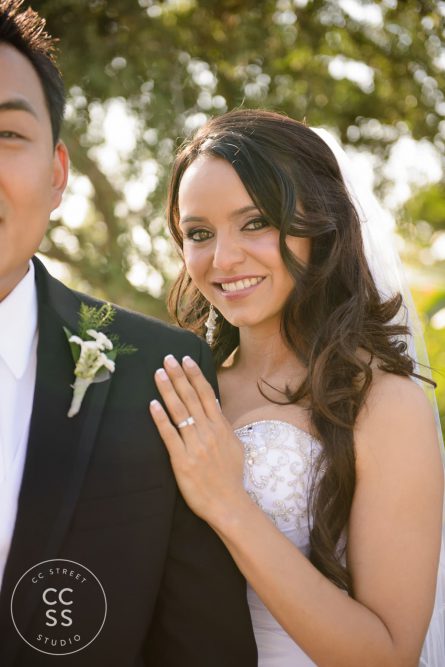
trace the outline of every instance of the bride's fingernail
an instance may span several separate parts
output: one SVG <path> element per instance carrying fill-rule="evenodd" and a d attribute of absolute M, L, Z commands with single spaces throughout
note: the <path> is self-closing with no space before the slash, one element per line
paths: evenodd
<path fill-rule="evenodd" d="M 192 358 L 188 356 L 184 356 L 182 361 L 183 361 L 184 366 L 188 368 L 193 368 L 197 366 L 197 365 Z"/>
<path fill-rule="evenodd" d="M 160 380 L 164 381 L 169 379 L 167 374 L 165 370 L 162 368 L 158 368 L 160 369 L 157 369 L 155 374 Z"/>
<path fill-rule="evenodd" d="M 150 402 L 150 408 L 156 412 L 160 412 L 162 409 L 160 402 L 155 399 Z"/>
<path fill-rule="evenodd" d="M 164 359 L 164 361 L 167 366 L 171 368 L 174 368 L 178 366 L 179 365 L 177 361 L 173 355 L 169 354 Z"/>

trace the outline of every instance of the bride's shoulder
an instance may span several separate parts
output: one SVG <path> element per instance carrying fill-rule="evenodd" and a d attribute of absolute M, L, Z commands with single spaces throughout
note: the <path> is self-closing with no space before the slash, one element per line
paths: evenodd
<path fill-rule="evenodd" d="M 370 388 L 359 417 L 360 422 L 364 424 L 370 419 L 376 419 L 380 417 L 386 420 L 390 417 L 395 420 L 402 416 L 407 417 L 406 413 L 412 414 L 412 410 L 419 411 L 426 416 L 432 416 L 432 410 L 421 384 L 411 377 L 398 375 L 381 369 L 381 361 L 375 357 L 370 359 L 369 353 L 360 349 L 358 355 L 360 359 L 369 365 L 372 371 L 372 379 Z"/>
<path fill-rule="evenodd" d="M 373 368 L 373 378 L 368 395 L 356 421 L 354 437 L 358 463 L 370 456 L 380 458 L 380 456 L 387 457 L 393 452 L 396 456 L 414 454 L 425 456 L 430 452 L 432 456 L 437 455 L 438 450 L 436 426 L 433 412 L 426 395 L 421 386 L 411 378 L 397 375 Z"/>

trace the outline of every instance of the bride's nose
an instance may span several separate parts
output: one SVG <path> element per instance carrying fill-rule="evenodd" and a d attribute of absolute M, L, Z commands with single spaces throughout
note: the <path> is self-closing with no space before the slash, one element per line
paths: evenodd
<path fill-rule="evenodd" d="M 214 248 L 213 263 L 214 268 L 218 269 L 225 272 L 229 272 L 235 266 L 241 263 L 244 259 L 244 252 L 238 240 L 229 234 L 225 234 L 221 235 L 218 235 Z"/>

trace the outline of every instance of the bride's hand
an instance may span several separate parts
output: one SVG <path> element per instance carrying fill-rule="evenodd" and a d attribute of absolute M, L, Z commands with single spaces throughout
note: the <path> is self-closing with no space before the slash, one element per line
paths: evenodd
<path fill-rule="evenodd" d="M 169 414 L 164 409 L 159 402 L 154 400 L 150 404 L 150 413 L 168 450 L 178 485 L 186 501 L 193 511 L 216 528 L 233 506 L 246 499 L 247 495 L 243 487 L 243 445 L 234 434 L 231 425 L 223 416 L 213 390 L 203 375 L 198 365 L 189 357 L 184 357 L 181 366 L 171 354 L 164 359 L 164 368 L 156 370 L 155 381 Z"/>

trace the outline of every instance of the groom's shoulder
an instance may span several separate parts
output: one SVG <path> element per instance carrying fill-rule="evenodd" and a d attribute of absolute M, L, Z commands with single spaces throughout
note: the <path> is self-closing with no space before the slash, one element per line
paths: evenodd
<path fill-rule="evenodd" d="M 185 354 L 193 353 L 199 357 L 206 345 L 199 337 L 189 331 L 151 316 L 130 310 L 115 304 L 111 304 L 115 310 L 115 317 L 111 325 L 107 328 L 110 333 L 117 335 L 122 343 L 135 346 L 139 350 L 156 351 L 160 354 L 167 349 L 166 353 L 176 350 Z M 38 297 L 40 303 L 49 304 L 52 309 L 69 324 L 75 329 L 74 319 L 78 318 L 81 303 L 97 308 L 109 302 L 82 292 L 72 289 L 50 274 L 38 258 L 33 258 L 35 268 Z"/>
<path fill-rule="evenodd" d="M 132 336 L 131 342 L 136 345 L 156 342 L 168 344 L 176 342 L 199 344 L 200 339 L 193 333 L 189 331 L 151 316 L 125 308 L 117 304 L 111 303 L 115 311 L 115 316 L 112 324 L 110 328 L 115 333 L 122 335 L 123 342 L 128 342 L 123 336 L 128 333 Z M 73 290 L 74 293 L 79 300 L 89 306 L 96 307 L 100 307 L 108 302 L 84 293 Z"/>

